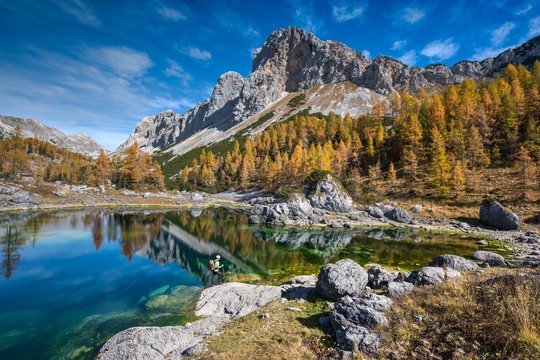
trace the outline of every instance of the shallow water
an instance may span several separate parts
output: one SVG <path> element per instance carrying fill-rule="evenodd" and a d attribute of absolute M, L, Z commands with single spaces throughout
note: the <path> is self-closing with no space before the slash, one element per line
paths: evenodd
<path fill-rule="evenodd" d="M 0 220 L 0 247 L 2 254 L 0 289 L 0 359 L 92 359 L 101 345 L 116 332 L 136 325 L 167 325 L 182 324 L 191 314 L 198 294 L 211 278 L 207 260 L 219 253 L 225 263 L 227 281 L 237 280 L 258 283 L 279 283 L 295 275 L 316 273 L 323 263 L 347 257 L 364 264 L 373 262 L 408 270 L 424 266 L 435 256 L 444 252 L 467 256 L 477 249 L 474 239 L 461 236 L 414 231 L 406 229 L 314 230 L 275 229 L 249 226 L 245 214 L 220 208 L 194 211 L 123 211 L 101 210 L 10 215 Z"/>

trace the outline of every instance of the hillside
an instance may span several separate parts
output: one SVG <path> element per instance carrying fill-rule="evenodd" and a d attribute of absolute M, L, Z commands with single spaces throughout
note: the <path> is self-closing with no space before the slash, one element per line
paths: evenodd
<path fill-rule="evenodd" d="M 26 119 L 10 116 L 0 115 L 0 139 L 8 139 L 14 136 L 16 127 L 19 126 L 22 132 L 22 136 L 26 138 L 36 138 L 50 143 L 67 150 L 96 158 L 103 147 L 97 143 L 94 139 L 82 133 L 76 133 L 67 135 L 55 128 L 47 126 L 35 119 Z"/>
<path fill-rule="evenodd" d="M 291 27 L 275 31 L 270 35 L 253 60 L 252 73 L 246 78 L 235 72 L 227 72 L 219 78 L 210 98 L 182 115 L 168 110 L 155 116 L 145 117 L 117 151 L 121 151 L 136 140 L 143 150 L 153 153 L 163 151 L 168 160 L 196 148 L 227 139 L 255 123 L 265 114 L 274 112 L 275 116 L 266 122 L 276 122 L 307 108 L 312 112 L 320 112 L 327 115 L 331 111 L 344 116 L 347 112 L 354 116 L 369 112 L 377 101 L 402 91 L 416 93 L 421 90 L 436 91 L 455 83 L 460 83 L 466 78 L 479 78 L 490 77 L 498 73 L 509 63 L 531 65 L 540 55 L 540 37 L 536 37 L 516 48 L 508 50 L 496 57 L 479 61 L 461 61 L 451 67 L 434 63 L 424 68 L 410 67 L 389 57 L 378 57 L 372 60 L 339 42 L 319 40 L 316 36 L 301 29 Z M 307 99 L 294 109 L 287 106 L 289 99 L 300 94 L 305 94 Z"/>

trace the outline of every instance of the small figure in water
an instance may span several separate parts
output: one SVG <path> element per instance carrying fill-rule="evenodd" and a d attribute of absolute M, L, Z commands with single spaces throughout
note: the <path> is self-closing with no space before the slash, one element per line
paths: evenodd
<path fill-rule="evenodd" d="M 223 281 L 223 276 L 224 268 L 223 270 L 224 265 L 220 263 L 220 255 L 217 255 L 215 259 L 215 260 L 210 259 L 209 264 L 209 268 L 212 272 L 211 283 L 213 287 L 214 283 L 214 277 L 218 278 L 217 279 L 217 284 L 221 284 Z"/>

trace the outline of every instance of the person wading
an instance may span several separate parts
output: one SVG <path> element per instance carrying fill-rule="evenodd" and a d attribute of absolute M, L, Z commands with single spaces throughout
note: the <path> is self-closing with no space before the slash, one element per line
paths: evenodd
<path fill-rule="evenodd" d="M 212 272 L 211 283 L 213 287 L 214 283 L 214 278 L 215 276 L 217 280 L 217 284 L 221 284 L 223 281 L 223 276 L 224 268 L 223 270 L 224 265 L 220 263 L 220 255 L 217 255 L 215 259 L 210 261 L 209 264 L 210 262 L 209 268 Z"/>

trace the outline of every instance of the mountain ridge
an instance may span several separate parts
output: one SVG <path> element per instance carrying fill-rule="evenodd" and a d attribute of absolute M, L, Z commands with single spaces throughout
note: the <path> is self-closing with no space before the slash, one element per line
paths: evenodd
<path fill-rule="evenodd" d="M 515 48 L 507 50 L 495 57 L 480 61 L 462 60 L 449 67 L 442 64 L 431 64 L 424 67 L 411 67 L 387 56 L 381 56 L 371 59 L 340 42 L 331 40 L 322 41 L 313 34 L 292 26 L 273 31 L 254 56 L 251 74 L 245 78 L 233 70 L 220 75 L 210 98 L 198 104 L 184 114 L 178 114 L 170 110 L 143 119 L 117 151 L 136 141 L 143 150 L 152 152 L 173 148 L 181 142 L 192 142 L 194 147 L 221 140 L 225 134 L 230 135 L 229 129 L 269 110 L 270 105 L 279 101 L 291 93 L 302 92 L 317 86 L 349 82 L 362 89 L 361 94 L 352 100 L 356 105 L 356 114 L 368 112 L 379 95 L 386 97 L 400 91 L 416 92 L 421 89 L 436 90 L 442 87 L 461 82 L 466 78 L 480 78 L 493 76 L 509 63 L 530 63 L 540 57 L 540 37 L 536 37 Z M 191 144 L 184 144 L 179 151 L 173 151 L 176 156 L 190 149 Z M 339 103 L 341 112 L 346 110 L 347 104 Z M 331 106 L 322 106 L 328 111 L 332 111 Z"/>
<path fill-rule="evenodd" d="M 68 135 L 53 127 L 44 124 L 38 120 L 34 119 L 28 119 L 5 115 L 0 115 L 0 139 L 6 139 L 12 137 L 15 133 L 15 129 L 18 124 L 21 128 L 22 136 L 28 138 L 35 138 L 46 141 L 62 148 L 96 158 L 99 154 L 101 149 L 105 149 L 89 136 L 81 132 L 76 132 L 72 134 Z"/>

